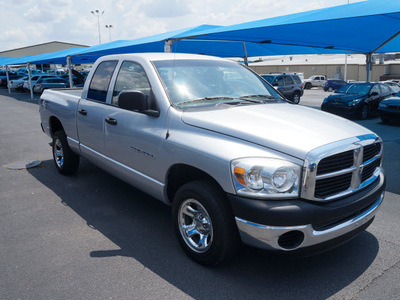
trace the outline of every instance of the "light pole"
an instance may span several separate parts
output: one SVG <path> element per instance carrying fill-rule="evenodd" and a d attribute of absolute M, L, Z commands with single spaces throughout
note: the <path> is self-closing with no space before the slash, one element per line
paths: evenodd
<path fill-rule="evenodd" d="M 105 25 L 105 27 L 109 30 L 109 34 L 110 42 L 112 41 L 111 36 L 111 29 L 115 27 L 112 25 Z"/>
<path fill-rule="evenodd" d="M 90 12 L 94 15 L 97 15 L 98 25 L 98 30 L 99 40 L 99 44 L 101 44 L 101 40 L 100 27 L 99 16 L 100 18 L 100 12 L 99 10 L 95 10 Z M 102 10 L 101 15 L 104 14 L 104 10 L 103 12 Z"/>

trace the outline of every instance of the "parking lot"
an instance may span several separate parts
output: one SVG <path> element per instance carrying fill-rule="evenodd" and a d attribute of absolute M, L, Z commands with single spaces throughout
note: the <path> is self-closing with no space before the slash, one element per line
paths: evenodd
<path fill-rule="evenodd" d="M 37 100 L 30 100 L 29 94 L 14 93 L 9 95 L 6 89 L 0 89 L 0 96 L 0 221 L 0 299 L 249 299 L 398 299 L 400 292 L 400 165 L 400 125 L 383 125 L 377 116 L 357 122 L 380 135 L 384 142 L 384 167 L 387 177 L 387 190 L 384 202 L 375 220 L 367 230 L 348 243 L 330 251 L 315 256 L 298 258 L 274 255 L 244 247 L 236 259 L 216 268 L 201 267 L 185 256 L 174 235 L 169 207 L 82 160 L 78 173 L 74 176 L 65 177 L 57 173 L 53 164 L 49 138 L 41 132 Z M 317 89 L 306 90 L 299 104 L 318 109 L 327 93 Z M 11 170 L 6 167 L 15 161 L 42 160 L 40 167 L 24 170 Z"/>

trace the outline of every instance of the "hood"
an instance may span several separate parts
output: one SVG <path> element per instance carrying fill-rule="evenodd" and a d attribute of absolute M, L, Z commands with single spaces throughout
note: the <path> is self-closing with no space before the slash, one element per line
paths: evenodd
<path fill-rule="evenodd" d="M 328 102 L 345 103 L 347 103 L 356 99 L 365 98 L 366 96 L 367 95 L 353 94 L 347 94 L 336 93 L 329 95 L 327 99 Z"/>
<path fill-rule="evenodd" d="M 202 111 L 184 111 L 182 115 L 183 122 L 189 125 L 197 127 L 227 135 L 253 143 L 302 159 L 304 159 L 308 152 L 318 147 L 340 140 L 348 138 L 373 133 L 362 126 L 340 117 L 314 109 L 301 106 L 284 103 L 271 104 L 242 106 L 235 106 L 225 109 L 221 109 Z"/>

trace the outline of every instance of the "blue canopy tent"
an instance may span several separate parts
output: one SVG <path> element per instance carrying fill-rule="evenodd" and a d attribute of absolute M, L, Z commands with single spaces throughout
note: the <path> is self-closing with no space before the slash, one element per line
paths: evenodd
<path fill-rule="evenodd" d="M 371 0 L 367 1 L 327 8 L 244 23 L 235 25 L 217 28 L 191 34 L 182 34 L 175 36 L 175 40 L 189 39 L 196 40 L 202 40 L 237 41 L 257 43 L 265 45 L 279 45 L 302 46 L 322 49 L 322 51 L 329 50 L 348 51 L 367 55 L 367 81 L 370 73 L 372 53 L 389 52 L 400 52 L 400 46 L 400 1 L 384 0 Z"/>

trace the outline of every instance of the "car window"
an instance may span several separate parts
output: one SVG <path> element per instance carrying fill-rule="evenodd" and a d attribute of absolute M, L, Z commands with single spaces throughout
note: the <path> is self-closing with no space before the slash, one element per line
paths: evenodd
<path fill-rule="evenodd" d="M 284 84 L 283 76 L 277 76 L 274 81 L 274 85 L 275 84 L 278 86 L 283 86 Z"/>
<path fill-rule="evenodd" d="M 268 83 L 272 84 L 274 80 L 275 76 L 271 75 L 261 75 L 261 77 L 267 81 L 268 81 Z"/>
<path fill-rule="evenodd" d="M 294 82 L 292 78 L 290 77 L 292 76 L 285 76 L 284 78 L 285 84 L 290 85 L 290 84 L 294 84 Z"/>
<path fill-rule="evenodd" d="M 132 62 L 124 61 L 119 71 L 116 81 L 113 93 L 112 104 L 114 105 L 118 105 L 118 97 L 122 90 L 134 90 L 143 92 L 149 98 L 151 89 L 147 76 L 143 68 L 139 64 Z"/>
<path fill-rule="evenodd" d="M 91 82 L 89 88 L 87 98 L 93 100 L 104 102 L 106 101 L 107 93 L 108 88 L 115 68 L 117 64 L 117 61 L 104 61 L 99 64 L 94 74 Z"/>
<path fill-rule="evenodd" d="M 318 76 L 313 79 L 315 80 L 320 80 L 320 76 L 319 78 Z"/>
<path fill-rule="evenodd" d="M 371 88 L 370 94 L 371 93 L 372 95 L 373 92 L 377 92 L 379 95 L 381 92 L 378 84 L 377 84 L 375 85 Z"/>
<path fill-rule="evenodd" d="M 381 84 L 383 85 L 380 85 L 382 92 L 383 93 L 385 94 L 392 93 L 392 92 L 391 88 L 385 85 L 385 84 Z"/>
<path fill-rule="evenodd" d="M 299 76 L 293 76 L 293 79 L 296 84 L 301 84 L 301 80 Z"/>

